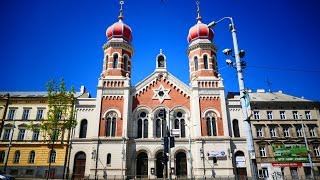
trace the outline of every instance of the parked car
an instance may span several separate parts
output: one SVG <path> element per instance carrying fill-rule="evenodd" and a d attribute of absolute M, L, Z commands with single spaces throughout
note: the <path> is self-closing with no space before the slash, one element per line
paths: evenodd
<path fill-rule="evenodd" d="M 16 179 L 12 176 L 4 172 L 0 171 L 0 180 L 14 180 Z"/>

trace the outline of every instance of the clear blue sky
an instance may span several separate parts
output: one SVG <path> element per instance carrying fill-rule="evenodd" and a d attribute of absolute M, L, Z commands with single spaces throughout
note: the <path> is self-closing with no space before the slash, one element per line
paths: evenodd
<path fill-rule="evenodd" d="M 84 84 L 90 93 L 95 97 L 97 81 L 102 69 L 103 54 L 102 47 L 106 41 L 105 30 L 117 20 L 119 8 L 119 1 L 109 0 L 0 0 L 0 52 L 1 68 L 0 91 L 44 91 L 46 82 L 53 78 L 59 79 L 63 76 L 68 86 L 74 85 L 77 90 Z M 238 35 L 239 48 L 246 50 L 246 61 L 248 66 L 244 72 L 246 87 L 255 91 L 259 88 L 268 89 L 267 78 L 272 82 L 271 91 L 281 90 L 285 93 L 314 100 L 320 100 L 319 89 L 320 65 L 319 61 L 320 45 L 319 27 L 320 23 L 320 0 L 304 0 L 225 0 L 221 1 L 207 0 L 200 0 L 202 22 L 207 23 L 225 16 L 233 16 Z M 155 58 L 161 48 L 167 59 L 167 67 L 170 72 L 185 83 L 189 85 L 188 59 L 186 54 L 188 29 L 196 23 L 196 6 L 194 0 L 126 0 L 124 6 L 124 22 L 132 28 L 135 53 L 133 57 L 132 78 L 132 85 L 136 84 L 155 70 Z M 225 67 L 225 56 L 220 52 L 225 48 L 232 48 L 232 42 L 231 34 L 228 28 L 229 22 L 225 21 L 216 26 L 214 42 L 219 49 L 218 55 L 218 64 L 227 91 L 238 91 L 237 77 L 234 69 Z"/>

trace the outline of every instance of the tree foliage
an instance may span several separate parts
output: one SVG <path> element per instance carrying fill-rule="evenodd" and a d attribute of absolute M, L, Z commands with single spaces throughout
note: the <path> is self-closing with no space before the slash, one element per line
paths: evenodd
<path fill-rule="evenodd" d="M 52 141 L 56 140 L 59 135 L 59 132 L 63 132 L 72 128 L 76 127 L 76 120 L 74 116 L 75 91 L 73 87 L 69 90 L 65 89 L 67 88 L 63 79 L 60 80 L 59 84 L 56 83 L 54 78 L 46 83 L 47 93 L 48 106 L 47 117 L 46 119 L 41 119 L 40 126 L 36 126 L 35 124 L 31 123 L 30 128 L 33 129 L 38 129 L 44 133 L 45 139 L 48 135 Z"/>

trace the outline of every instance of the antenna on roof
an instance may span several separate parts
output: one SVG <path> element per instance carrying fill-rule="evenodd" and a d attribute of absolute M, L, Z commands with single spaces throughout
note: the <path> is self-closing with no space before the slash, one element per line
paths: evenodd
<path fill-rule="evenodd" d="M 271 83 L 269 80 L 267 75 L 267 81 L 266 82 L 268 87 L 268 91 L 271 92 L 272 81 Z"/>

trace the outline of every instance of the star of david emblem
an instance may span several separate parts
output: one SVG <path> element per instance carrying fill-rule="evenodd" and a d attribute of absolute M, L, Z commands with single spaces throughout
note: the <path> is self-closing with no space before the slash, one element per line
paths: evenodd
<path fill-rule="evenodd" d="M 153 99 L 158 99 L 161 104 L 162 104 L 164 100 L 169 100 L 171 99 L 169 95 L 170 89 L 165 89 L 162 84 L 156 89 L 153 89 L 154 94 L 152 98 Z"/>

